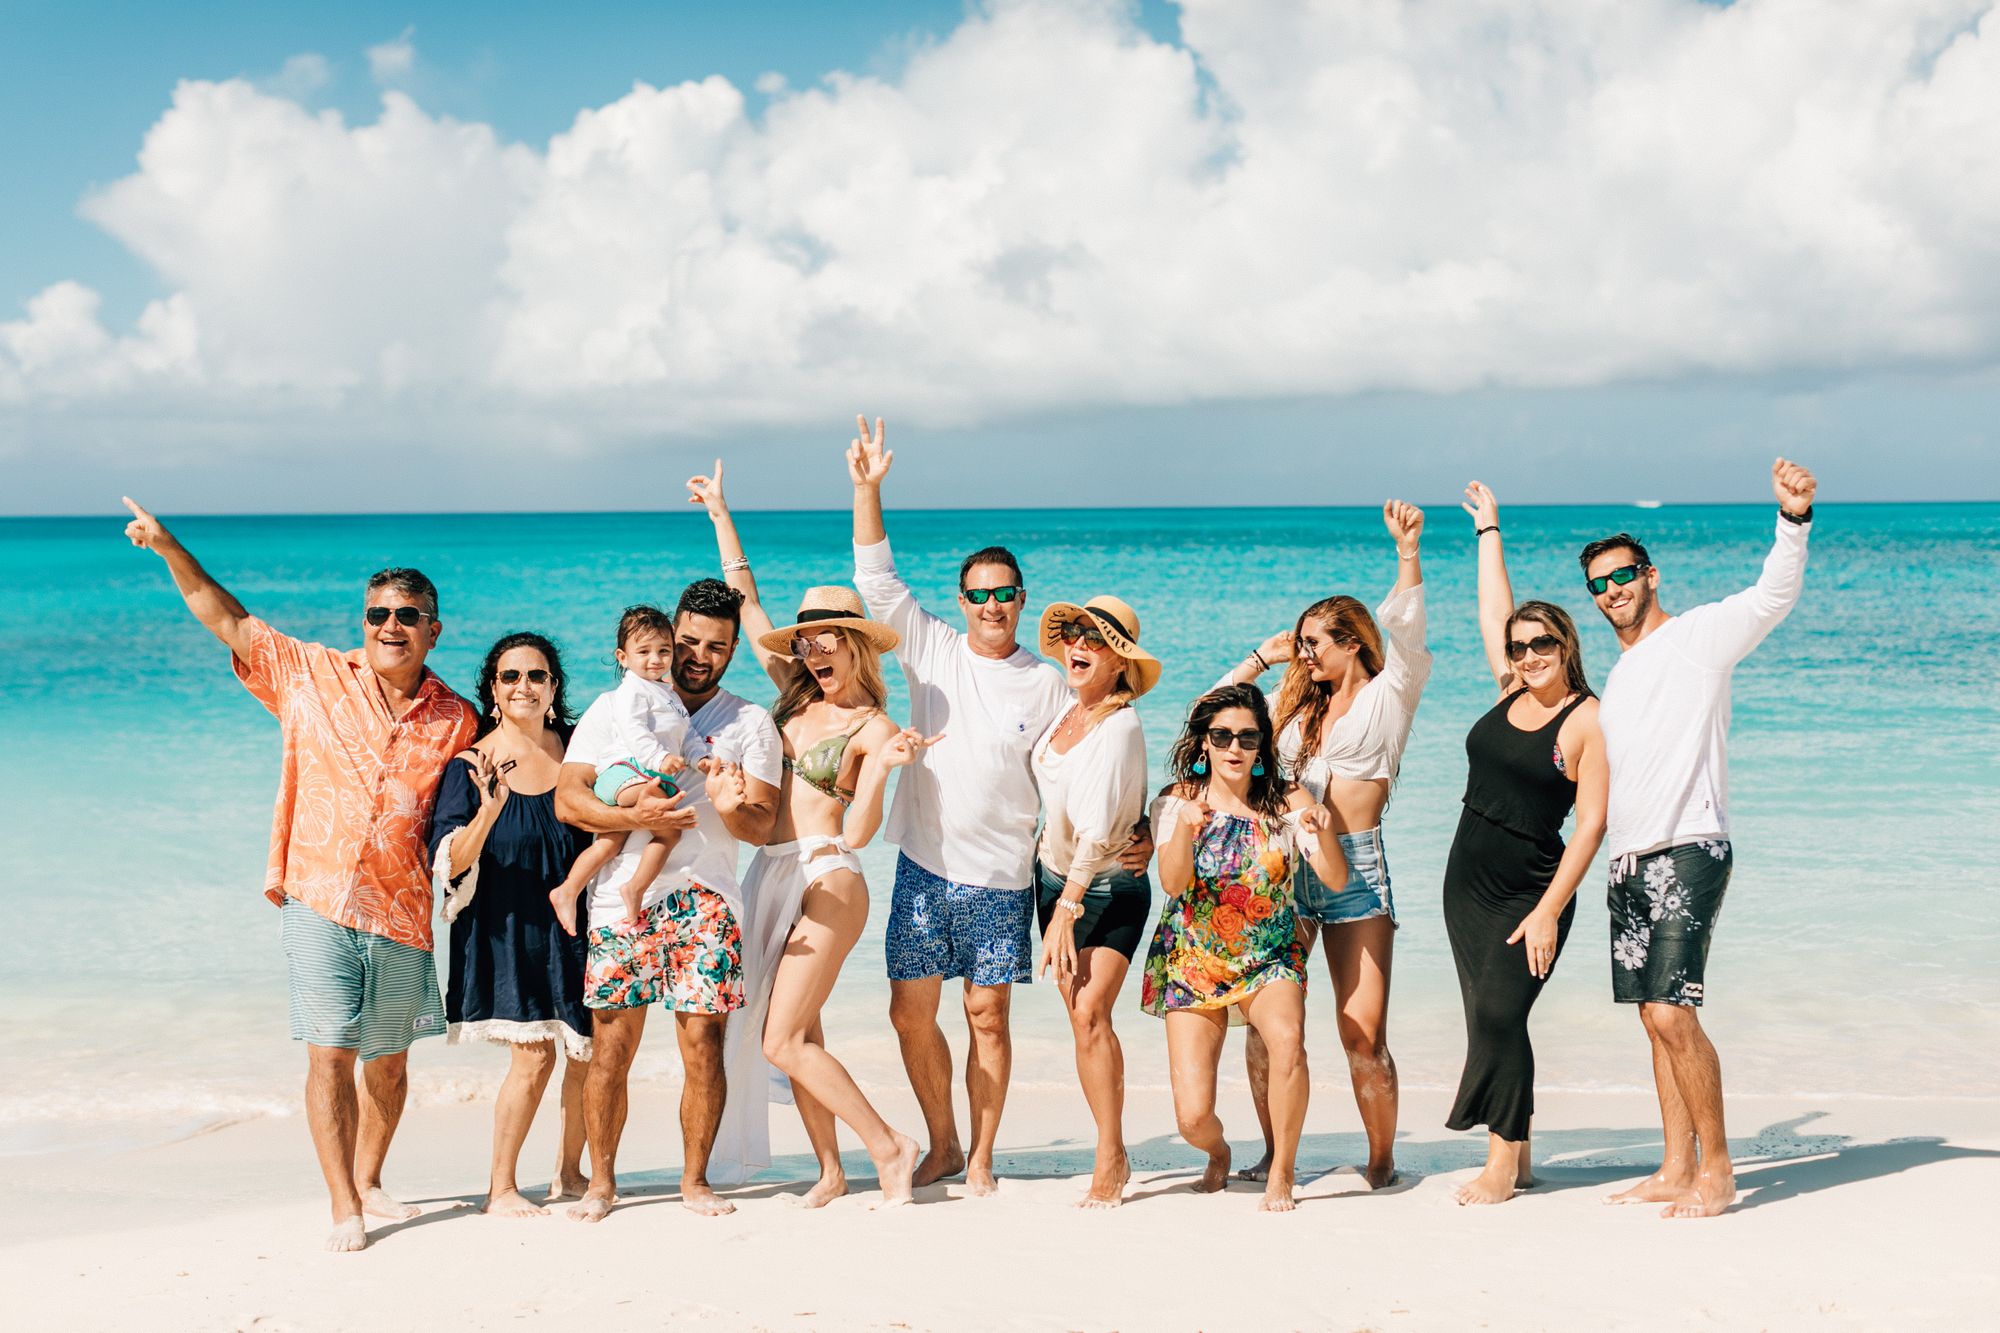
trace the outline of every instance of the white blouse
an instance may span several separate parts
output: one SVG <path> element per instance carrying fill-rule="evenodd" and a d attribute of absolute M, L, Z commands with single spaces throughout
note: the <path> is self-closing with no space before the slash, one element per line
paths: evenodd
<path fill-rule="evenodd" d="M 1334 723 L 1319 753 L 1306 756 L 1301 719 L 1294 718 L 1277 737 L 1277 751 L 1282 767 L 1317 800 L 1324 800 L 1329 780 L 1334 776 L 1361 781 L 1396 778 L 1418 704 L 1433 663 L 1427 647 L 1424 585 L 1420 583 L 1385 599 L 1376 610 L 1376 619 L 1385 635 L 1383 670 L 1359 689 L 1348 711 Z"/>
<path fill-rule="evenodd" d="M 1099 722 L 1066 753 L 1056 753 L 1050 745 L 1060 717 L 1036 741 L 1030 758 L 1044 809 L 1044 823 L 1037 851 L 1041 864 L 1064 879 L 1087 868 L 1092 879 L 1110 867 L 1126 844 L 1145 804 L 1147 780 L 1143 731 L 1135 710 L 1124 706 Z"/>

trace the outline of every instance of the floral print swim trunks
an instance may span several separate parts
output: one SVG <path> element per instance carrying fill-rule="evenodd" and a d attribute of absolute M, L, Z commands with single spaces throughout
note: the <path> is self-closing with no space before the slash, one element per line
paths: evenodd
<path fill-rule="evenodd" d="M 726 901 L 717 893 L 697 886 L 673 891 L 643 912 L 639 930 L 624 923 L 590 929 L 584 983 L 584 1003 L 592 1009 L 632 1009 L 662 1001 L 675 1012 L 723 1014 L 744 1006 L 741 929 Z"/>
<path fill-rule="evenodd" d="M 1700 840 L 1642 855 L 1613 858 L 1608 892 L 1614 999 L 1620 1003 L 1662 1003 L 1699 1008 L 1704 999 L 1706 958 L 1733 865 L 1731 845 L 1727 840 Z"/>

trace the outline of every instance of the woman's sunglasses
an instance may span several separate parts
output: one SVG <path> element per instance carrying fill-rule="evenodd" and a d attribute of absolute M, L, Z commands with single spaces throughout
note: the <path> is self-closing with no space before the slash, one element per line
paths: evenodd
<path fill-rule="evenodd" d="M 1065 644 L 1081 643 L 1091 648 L 1104 648 L 1108 644 L 1102 632 L 1093 623 L 1079 619 L 1072 619 L 1059 622 L 1053 627 L 1061 642 Z"/>
<path fill-rule="evenodd" d="M 1605 575 L 1587 578 L 1586 582 L 1592 595 L 1602 595 L 1612 583 L 1622 587 L 1632 582 L 1648 565 L 1635 563 L 1613 569 Z"/>
<path fill-rule="evenodd" d="M 393 615 L 399 625 L 406 627 L 414 627 L 423 619 L 432 618 L 429 613 L 412 606 L 405 605 L 393 608 L 381 606 L 367 607 L 364 613 L 365 622 L 372 626 L 383 626 Z"/>
<path fill-rule="evenodd" d="M 517 684 L 524 675 L 530 684 L 539 686 L 549 683 L 552 678 L 552 673 L 544 669 L 537 668 L 524 671 L 516 669 L 506 669 L 498 672 L 495 677 L 499 684 L 511 686 Z"/>
<path fill-rule="evenodd" d="M 803 660 L 813 655 L 830 656 L 836 651 L 840 643 L 840 637 L 831 631 L 823 631 L 810 637 L 803 634 L 795 635 L 791 641 L 792 654 L 796 658 Z"/>
<path fill-rule="evenodd" d="M 1530 652 L 1541 657 L 1549 657 L 1555 655 L 1561 645 L 1555 636 L 1543 634 L 1524 641 L 1510 640 L 1506 646 L 1506 655 L 1509 661 L 1519 661 Z"/>
<path fill-rule="evenodd" d="M 1024 586 L 1007 585 L 993 588 L 969 588 L 961 590 L 961 596 L 973 605 L 985 605 L 989 599 L 1005 604 L 1011 603 L 1026 592 Z"/>
<path fill-rule="evenodd" d="M 1241 731 L 1231 731 L 1225 728 L 1209 728 L 1205 734 L 1207 745 L 1216 750 L 1236 748 L 1248 753 L 1254 753 L 1261 747 L 1262 731 L 1254 728 Z"/>

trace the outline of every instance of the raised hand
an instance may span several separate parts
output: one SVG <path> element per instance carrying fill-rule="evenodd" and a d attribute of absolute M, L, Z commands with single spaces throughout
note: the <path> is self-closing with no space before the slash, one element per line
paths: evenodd
<path fill-rule="evenodd" d="M 1497 501 L 1492 491 L 1484 483 L 1474 480 L 1464 488 L 1465 499 L 1460 506 L 1472 517 L 1476 530 L 1498 526 L 1499 522 Z"/>
<path fill-rule="evenodd" d="M 1275 666 L 1292 661 L 1295 655 L 1294 635 L 1292 630 L 1282 630 L 1266 638 L 1256 650 L 1266 663 Z"/>
<path fill-rule="evenodd" d="M 156 517 L 129 497 L 120 497 L 133 516 L 132 520 L 126 525 L 125 534 L 134 546 L 141 549 L 154 550 L 172 540 L 171 534 Z"/>
<path fill-rule="evenodd" d="M 705 793 L 716 813 L 724 816 L 735 813 L 747 802 L 747 787 L 744 772 L 740 765 L 713 758 L 705 758 L 697 765 L 705 774 L 704 787 Z"/>
<path fill-rule="evenodd" d="M 858 487 L 880 487 L 893 461 L 893 451 L 885 450 L 886 430 L 882 417 L 876 418 L 872 432 L 865 416 L 857 415 L 857 437 L 851 442 L 846 455 L 851 480 Z"/>
<path fill-rule="evenodd" d="M 914 728 L 904 727 L 881 750 L 883 763 L 890 768 L 905 766 L 915 761 L 923 750 L 943 739 L 943 733 L 927 738 Z"/>
<path fill-rule="evenodd" d="M 474 773 L 474 783 L 482 808 L 490 806 L 496 811 L 505 804 L 511 792 L 503 769 L 496 765 L 492 757 L 484 751 L 476 748 L 470 751 Z"/>
<path fill-rule="evenodd" d="M 686 484 L 690 494 L 687 502 L 703 506 L 713 519 L 728 513 L 723 488 L 724 463 L 719 457 L 714 464 L 712 474 L 692 476 Z"/>
<path fill-rule="evenodd" d="M 1393 499 L 1385 502 L 1383 515 L 1385 526 L 1397 544 L 1399 552 L 1406 553 L 1414 551 L 1420 539 L 1425 517 L 1421 509 L 1406 502 Z"/>
<path fill-rule="evenodd" d="M 1816 490 L 1816 479 L 1809 470 L 1780 456 L 1774 462 L 1772 470 L 1773 491 L 1779 506 L 1787 512 L 1796 515 L 1803 515 L 1811 508 Z"/>

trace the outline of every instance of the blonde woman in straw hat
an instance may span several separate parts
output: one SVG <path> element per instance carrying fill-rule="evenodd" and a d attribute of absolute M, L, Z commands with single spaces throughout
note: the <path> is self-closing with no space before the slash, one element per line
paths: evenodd
<path fill-rule="evenodd" d="M 1123 1052 L 1112 1025 L 1112 1009 L 1149 924 L 1152 894 L 1148 879 L 1119 864 L 1132 827 L 1144 810 L 1147 792 L 1144 734 L 1132 703 L 1158 683 L 1161 663 L 1138 644 L 1140 617 L 1117 597 L 1099 596 L 1082 605 L 1059 601 L 1044 612 L 1040 626 L 1041 650 L 1062 667 L 1076 702 L 1036 741 L 1031 758 L 1045 813 L 1035 864 L 1042 945 L 1037 975 L 1053 970 L 1073 1028 L 1078 1075 L 1099 1131 L 1093 1177 L 1080 1208 L 1116 1208 L 1130 1173 L 1122 1131 Z"/>
<path fill-rule="evenodd" d="M 892 1129 L 868 1101 L 843 1065 L 824 1048 L 820 1013 L 869 913 L 868 891 L 856 853 L 880 828 L 889 773 L 911 762 L 935 740 L 896 725 L 883 711 L 886 694 L 880 659 L 900 641 L 896 631 L 868 618 L 858 595 L 846 586 L 808 589 L 794 623 L 775 628 L 764 609 L 722 493 L 720 463 L 714 476 L 691 480 L 694 501 L 705 504 L 713 520 L 726 580 L 746 598 L 740 611 L 755 654 L 780 691 L 771 713 L 783 740 L 785 774 L 770 842 L 758 850 L 744 879 L 751 923 L 745 933 L 746 1004 L 727 1035 L 725 1061 L 730 1097 L 715 1155 L 735 1180 L 768 1163 L 769 1065 L 788 1075 L 794 1099 L 820 1165 L 820 1178 L 802 1200 L 820 1207 L 848 1189 L 837 1145 L 836 1117 L 860 1135 L 877 1172 L 886 1205 L 909 1202 L 919 1149 L 915 1140 Z"/>

